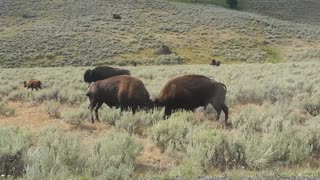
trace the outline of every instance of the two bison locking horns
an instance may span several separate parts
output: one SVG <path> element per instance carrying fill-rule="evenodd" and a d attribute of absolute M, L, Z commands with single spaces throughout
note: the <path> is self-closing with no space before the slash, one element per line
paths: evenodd
<path fill-rule="evenodd" d="M 183 75 L 172 78 L 167 82 L 161 91 L 159 97 L 152 101 L 142 81 L 134 77 L 130 76 L 130 71 L 123 69 L 114 68 L 106 66 L 95 67 L 93 70 L 87 70 L 84 75 L 84 81 L 90 83 L 86 93 L 90 102 L 89 108 L 91 112 L 91 122 L 94 123 L 94 120 L 100 121 L 98 115 L 98 111 L 104 102 L 110 107 L 120 108 L 121 111 L 131 109 L 133 114 L 139 109 L 143 109 L 148 110 L 157 107 L 165 107 L 165 111 L 164 118 L 168 118 L 174 110 L 182 109 L 187 110 L 193 110 L 201 106 L 205 107 L 210 104 L 214 107 L 217 112 L 217 120 L 220 116 L 222 110 L 225 114 L 224 127 L 228 126 L 228 108 L 225 103 L 225 101 L 227 90 L 226 86 L 207 77 L 199 75 Z M 92 115 L 93 109 L 95 114 L 95 119 Z"/>

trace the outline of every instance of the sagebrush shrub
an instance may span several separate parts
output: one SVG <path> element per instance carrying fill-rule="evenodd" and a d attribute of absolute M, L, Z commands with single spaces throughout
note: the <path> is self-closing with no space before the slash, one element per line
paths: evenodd
<path fill-rule="evenodd" d="M 138 143 L 136 139 L 126 133 L 116 133 L 108 137 L 103 139 L 95 145 L 93 154 L 92 158 L 89 163 L 90 171 L 91 176 L 96 179 L 129 179 L 133 172 L 136 166 L 135 161 L 142 149 L 142 144 Z"/>
<path fill-rule="evenodd" d="M 53 101 L 48 101 L 45 106 L 45 110 L 47 114 L 51 117 L 55 118 L 59 118 L 61 117 L 60 108 L 61 104 L 59 102 Z"/>
<path fill-rule="evenodd" d="M 25 129 L 13 127 L 1 127 L 0 130 L 0 137 L 1 135 L 0 142 L 0 174 L 15 176 L 20 175 L 24 172 L 24 165 L 25 167 L 24 161 L 26 157 L 27 153 L 27 151 L 31 146 L 33 142 L 33 137 L 31 133 Z"/>
<path fill-rule="evenodd" d="M 7 116 L 5 117 L 14 116 L 15 114 L 15 109 L 9 106 L 8 103 L 2 102 L 0 102 L 0 116 Z"/>
<path fill-rule="evenodd" d="M 73 125 L 80 126 L 84 122 L 82 121 L 88 120 L 91 116 L 90 117 L 90 112 L 87 108 L 87 106 L 86 104 L 82 104 L 79 109 L 75 110 L 72 110 L 64 111 L 62 116 L 65 122 L 66 122 Z"/>
<path fill-rule="evenodd" d="M 54 179 L 57 177 L 64 179 L 68 179 L 74 177 L 80 176 L 84 171 L 86 167 L 87 158 L 78 139 L 69 138 L 62 134 L 62 132 L 56 129 L 47 129 L 42 135 L 40 139 L 39 145 L 30 149 L 28 153 L 27 163 L 26 168 L 26 178 L 31 179 Z"/>
<path fill-rule="evenodd" d="M 192 129 L 192 123 L 188 121 L 193 120 L 193 117 L 191 113 L 187 112 L 180 112 L 173 114 L 168 120 L 162 121 L 161 121 L 156 124 L 151 128 L 152 138 L 155 141 L 160 145 L 164 146 L 165 147 L 167 151 L 185 151 L 187 146 L 188 141 L 187 139 L 187 135 Z"/>

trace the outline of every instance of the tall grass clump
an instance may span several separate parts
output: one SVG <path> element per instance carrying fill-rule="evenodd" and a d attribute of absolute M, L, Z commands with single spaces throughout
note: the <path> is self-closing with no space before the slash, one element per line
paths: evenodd
<path fill-rule="evenodd" d="M 314 116 L 318 116 L 320 113 L 320 99 L 318 95 L 318 97 L 316 96 L 310 96 L 312 97 L 307 97 L 303 100 L 302 105 L 303 109 L 311 115 Z"/>
<path fill-rule="evenodd" d="M 58 100 L 59 94 L 59 89 L 44 89 L 36 93 L 34 98 L 33 100 L 40 103 L 44 102 L 46 100 Z"/>
<path fill-rule="evenodd" d="M 90 115 L 90 111 L 88 109 L 86 104 L 82 104 L 78 109 L 74 110 L 68 110 L 63 112 L 62 115 L 64 121 L 70 124 L 77 126 L 81 126 L 81 125 L 84 121 L 89 119 L 91 117 Z"/>
<path fill-rule="evenodd" d="M 0 137 L 1 135 L 0 142 L 0 175 L 4 174 L 5 175 L 10 175 L 15 176 L 22 175 L 24 171 L 24 162 L 27 154 L 27 150 L 32 146 L 33 140 L 32 142 L 33 137 L 30 132 L 24 129 L 13 127 L 1 127 L 0 130 Z"/>
<path fill-rule="evenodd" d="M 9 116 L 14 116 L 15 114 L 15 109 L 9 106 L 8 103 L 4 102 L 0 102 L 0 116 L 11 117 Z"/>
<path fill-rule="evenodd" d="M 8 95 L 7 99 L 11 101 L 25 101 L 34 99 L 35 95 L 36 94 L 32 91 L 27 91 L 27 90 L 25 91 L 15 90 L 13 91 Z"/>
<path fill-rule="evenodd" d="M 162 120 L 162 116 L 161 111 L 155 109 L 153 113 L 144 111 L 140 111 L 132 115 L 132 112 L 123 112 L 122 111 L 121 116 L 118 121 L 115 122 L 115 126 L 118 128 L 122 128 L 127 130 L 130 134 L 135 133 L 142 133 L 141 131 L 161 120 Z"/>
<path fill-rule="evenodd" d="M 29 179 L 55 179 L 59 176 L 59 179 L 71 179 L 82 176 L 85 171 L 86 167 L 86 156 L 82 148 L 78 139 L 68 138 L 61 132 L 56 129 L 47 129 L 41 136 L 39 141 L 39 145 L 30 149 L 28 153 L 28 157 L 26 167 L 26 172 L 25 176 Z"/>
<path fill-rule="evenodd" d="M 94 148 L 93 156 L 89 163 L 91 177 L 95 179 L 106 179 L 110 180 L 117 179 L 130 179 L 131 175 L 132 175 L 136 165 L 135 161 L 142 149 L 142 145 L 133 137 L 126 133 L 115 133 L 109 137 L 105 138 L 96 144 Z"/>
<path fill-rule="evenodd" d="M 61 104 L 59 102 L 51 100 L 52 101 L 48 101 L 46 104 L 44 110 L 45 108 L 45 111 L 50 117 L 55 118 L 59 118 L 61 117 L 60 108 Z"/>
<path fill-rule="evenodd" d="M 187 138 L 187 134 L 191 131 L 193 126 L 191 122 L 193 118 L 192 114 L 189 112 L 178 112 L 174 114 L 167 120 L 163 121 L 161 121 L 154 125 L 151 129 L 152 139 L 165 148 L 167 152 L 172 153 L 170 152 L 179 151 L 185 151 L 187 146 L 188 141 Z"/>

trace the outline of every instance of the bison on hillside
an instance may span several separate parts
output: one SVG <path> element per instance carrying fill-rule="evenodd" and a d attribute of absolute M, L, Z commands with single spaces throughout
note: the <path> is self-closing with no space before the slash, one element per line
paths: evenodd
<path fill-rule="evenodd" d="M 170 116 L 173 110 L 181 109 L 188 110 L 193 110 L 201 106 L 206 107 L 209 103 L 214 107 L 217 112 L 217 121 L 220 118 L 221 110 L 225 113 L 225 120 L 223 123 L 224 127 L 228 126 L 227 119 L 228 121 L 228 108 L 225 103 L 225 99 L 227 90 L 225 85 L 219 82 L 217 82 L 207 77 L 200 75 L 182 75 L 171 79 L 167 82 L 161 91 L 159 97 L 154 100 L 155 106 L 165 107 L 165 113 L 164 117 L 166 118 Z"/>
<path fill-rule="evenodd" d="M 221 62 L 214 59 L 212 61 L 211 59 L 210 65 L 215 66 L 220 66 Z"/>
<path fill-rule="evenodd" d="M 127 75 L 120 75 L 116 76 L 103 80 L 97 81 L 91 84 L 90 85 L 87 90 L 86 96 L 88 96 L 90 103 L 89 107 L 91 112 L 91 122 L 94 123 L 94 118 L 92 112 L 95 108 L 95 119 L 100 122 L 98 115 L 98 110 L 104 102 L 110 107 L 121 108 L 121 111 L 125 110 L 132 109 L 132 113 L 134 114 L 138 108 L 143 108 L 148 109 L 152 107 L 153 103 L 151 99 L 149 98 L 149 94 L 144 85 L 142 81 L 134 77 Z"/>
<path fill-rule="evenodd" d="M 88 83 L 94 82 L 100 80 L 106 79 L 114 76 L 121 75 L 129 75 L 132 73 L 128 70 L 119 68 L 115 68 L 108 66 L 99 66 L 97 67 L 96 67 L 92 70 L 89 69 L 85 71 L 84 76 L 84 81 Z"/>
<path fill-rule="evenodd" d="M 121 19 L 121 18 L 120 14 L 112 14 L 114 20 L 115 19 Z"/>
<path fill-rule="evenodd" d="M 27 81 L 24 81 L 24 87 L 28 88 L 27 89 L 31 88 L 31 90 L 35 89 L 38 90 L 38 88 L 42 89 L 41 85 L 42 85 L 41 81 L 35 79 L 31 79 Z"/>

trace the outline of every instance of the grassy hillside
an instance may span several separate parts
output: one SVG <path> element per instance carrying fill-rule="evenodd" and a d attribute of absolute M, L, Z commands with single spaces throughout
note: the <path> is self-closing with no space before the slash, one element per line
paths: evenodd
<path fill-rule="evenodd" d="M 313 25 L 320 25 L 320 10 L 319 12 L 320 5 L 320 1 L 316 0 L 301 1 L 291 0 L 266 0 L 262 1 L 258 0 L 239 0 L 239 6 L 240 10 L 251 12 L 272 17 L 279 19 L 308 24 Z"/>
<path fill-rule="evenodd" d="M 224 130 L 219 122 L 215 120 L 216 113 L 210 106 L 206 112 L 200 107 L 195 114 L 183 111 L 174 113 L 167 121 L 162 119 L 163 109 L 158 109 L 153 112 L 140 112 L 133 115 L 129 112 L 120 113 L 119 109 L 110 109 L 104 104 L 99 112 L 102 123 L 91 124 L 87 122 L 90 118 L 85 91 L 87 86 L 83 81 L 83 74 L 87 67 L 39 68 L 12 68 L 0 69 L 0 158 L 19 153 L 21 158 L 16 159 L 9 167 L 25 167 L 25 171 L 22 175 L 26 179 L 130 179 L 168 179 L 181 176 L 191 179 L 201 176 L 229 177 L 235 179 L 242 177 L 251 177 L 275 179 L 288 176 L 310 176 L 316 178 L 320 176 L 320 131 L 320 89 L 319 62 L 297 62 L 299 63 L 257 64 L 242 64 L 224 65 L 218 68 L 202 65 L 154 66 L 124 67 L 131 70 L 132 75 L 141 79 L 152 96 L 158 96 L 160 90 L 168 79 L 179 74 L 193 73 L 206 75 L 227 85 L 227 102 L 230 112 L 230 121 L 233 127 Z M 36 78 L 42 80 L 44 88 L 38 91 L 25 90 L 22 81 L 30 78 Z M 5 167 L 0 165 L 0 173 L 4 172 Z"/>
<path fill-rule="evenodd" d="M 283 21 L 253 14 L 225 9 L 220 7 L 179 3 L 157 0 L 152 1 L 148 0 L 123 1 L 103 0 L 81 0 L 77 1 L 69 0 L 2 0 L 0 8 L 0 67 L 58 66 L 73 65 L 78 66 L 104 64 L 125 64 L 131 61 L 147 64 L 202 63 L 208 63 L 208 59 L 213 57 L 226 62 L 273 62 L 296 61 L 318 60 L 320 55 L 320 46 L 319 42 L 320 36 L 319 26 L 314 26 Z M 168 45 L 177 55 L 161 56 L 154 54 L 154 50 L 162 44 Z M 118 13 L 122 16 L 121 20 L 112 20 L 112 13 Z"/>

